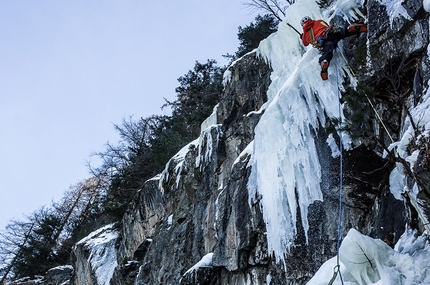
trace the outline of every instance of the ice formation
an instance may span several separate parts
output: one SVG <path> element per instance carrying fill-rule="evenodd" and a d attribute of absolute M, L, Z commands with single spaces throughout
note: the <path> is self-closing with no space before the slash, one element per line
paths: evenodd
<path fill-rule="evenodd" d="M 318 60 L 318 50 L 311 47 L 304 48 L 298 35 L 287 23 L 297 27 L 302 17 L 306 15 L 316 19 L 324 19 L 316 2 L 312 0 L 304 0 L 294 4 L 287 10 L 285 20 L 281 23 L 277 32 L 261 43 L 257 51 L 272 67 L 271 84 L 268 91 L 268 101 L 263 107 L 265 111 L 256 128 L 251 162 L 252 170 L 248 185 L 250 199 L 260 193 L 262 197 L 263 214 L 266 225 L 269 251 L 274 253 L 277 260 L 282 260 L 285 252 L 293 243 L 296 232 L 297 222 L 301 223 L 306 233 L 309 227 L 307 217 L 308 206 L 316 200 L 322 200 L 321 184 L 321 167 L 317 152 L 315 138 L 317 129 L 325 124 L 326 116 L 338 118 L 344 116 L 339 111 L 339 90 L 343 90 L 341 79 L 348 75 L 353 83 L 355 79 L 349 74 L 343 58 L 340 54 L 341 48 L 336 52 L 329 71 L 330 81 L 321 81 Z M 358 4 L 353 0 L 334 3 L 334 12 L 346 16 L 356 15 Z M 301 221 L 297 221 L 297 208 L 300 210 Z M 349 145 L 343 147 L 348 149 Z"/>

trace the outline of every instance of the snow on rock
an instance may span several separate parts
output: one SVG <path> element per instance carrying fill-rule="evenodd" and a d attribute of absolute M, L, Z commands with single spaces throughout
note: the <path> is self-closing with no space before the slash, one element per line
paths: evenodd
<path fill-rule="evenodd" d="M 185 158 L 189 151 L 197 147 L 198 147 L 198 154 L 196 158 L 196 167 L 202 166 L 204 162 L 208 162 L 212 154 L 213 146 L 213 141 L 218 142 L 220 135 L 222 134 L 221 129 L 221 125 L 217 123 L 217 111 L 218 105 L 216 105 L 213 110 L 212 114 L 201 124 L 201 132 L 199 138 L 196 139 L 182 148 L 179 152 L 174 155 L 166 165 L 163 171 L 160 176 L 159 186 L 163 194 L 164 190 L 163 184 L 169 179 L 169 168 L 174 164 L 174 172 L 176 176 L 176 187 L 179 187 L 180 180 L 184 162 Z M 212 132 L 215 128 L 217 137 L 215 138 L 212 137 Z"/>
<path fill-rule="evenodd" d="M 213 149 L 213 145 L 214 139 L 212 135 L 212 130 L 216 128 L 216 132 L 217 138 L 216 136 L 215 141 L 218 142 L 221 134 L 221 125 L 211 125 L 206 129 L 202 131 L 201 132 L 199 140 L 199 154 L 196 158 L 196 167 L 202 167 L 204 162 L 209 162 L 212 154 Z M 203 153 L 204 150 L 204 155 Z"/>
<path fill-rule="evenodd" d="M 430 0 L 424 0 L 423 3 L 423 8 L 424 8 L 426 12 L 430 12 Z"/>
<path fill-rule="evenodd" d="M 48 270 L 45 277 L 47 282 L 46 281 L 47 285 L 52 284 L 69 284 L 69 282 L 73 274 L 74 270 L 73 266 L 69 265 L 65 265 L 63 266 L 59 266 L 52 268 Z"/>
<path fill-rule="evenodd" d="M 190 149 L 195 147 L 199 145 L 199 139 L 195 139 L 195 140 L 183 147 L 179 152 L 174 155 L 166 165 L 164 170 L 163 171 L 160 176 L 159 185 L 161 192 L 164 193 L 164 189 L 163 184 L 165 182 L 169 179 L 169 168 L 172 163 L 175 165 L 176 183 L 177 188 L 179 184 L 180 174 L 182 170 L 183 163 L 185 159 L 186 154 L 190 151 Z"/>
<path fill-rule="evenodd" d="M 339 118 L 339 100 L 338 90 L 343 90 L 342 79 L 348 77 L 354 83 L 354 79 L 348 72 L 341 54 L 336 51 L 329 72 L 329 81 L 322 81 L 320 77 L 320 68 L 318 64 L 318 50 L 311 47 L 304 48 L 297 34 L 287 23 L 299 28 L 300 19 L 305 15 L 315 18 L 325 18 L 315 0 L 303 0 L 292 5 L 286 12 L 286 20 L 281 23 L 277 32 L 261 42 L 257 51 L 272 67 L 271 84 L 268 91 L 268 101 L 262 108 L 266 109 L 255 129 L 252 158 L 249 163 L 252 167 L 248 186 L 250 200 L 258 194 L 262 195 L 263 216 L 266 223 L 269 252 L 273 252 L 277 260 L 282 260 L 285 252 L 292 245 L 296 232 L 297 205 L 299 205 L 300 213 L 302 218 L 301 223 L 306 233 L 309 227 L 307 217 L 308 206 L 317 200 L 322 200 L 321 184 L 321 168 L 314 139 L 316 128 L 325 124 L 326 116 Z M 356 13 L 359 4 L 355 1 L 347 0 L 335 6 L 335 11 L 330 11 L 332 16 L 338 13 L 345 17 L 350 17 Z"/>
<path fill-rule="evenodd" d="M 84 252 L 90 252 L 86 259 L 89 261 L 90 269 L 86 265 L 82 266 L 77 265 L 77 280 L 79 284 L 86 284 L 86 277 L 91 275 L 86 272 L 79 272 L 79 270 L 84 270 L 82 271 L 90 270 L 95 273 L 97 280 L 97 284 L 102 285 L 109 285 L 115 269 L 118 265 L 117 260 L 117 250 L 115 246 L 118 235 L 117 231 L 114 228 L 114 224 L 110 224 L 92 233 L 77 243 L 74 248 L 75 253 L 76 255 L 80 248 Z"/>
<path fill-rule="evenodd" d="M 209 271 L 211 266 L 212 268 L 213 253 L 211 252 L 202 257 L 200 261 L 198 262 L 184 273 L 180 279 L 178 284 L 203 284 L 196 280 L 200 279 L 199 278 L 198 275 L 205 276 L 206 279 L 207 277 L 207 272 L 202 272 L 198 269 L 209 269 Z"/>
<path fill-rule="evenodd" d="M 411 117 L 406 118 L 399 141 L 395 142 L 390 145 L 389 150 L 396 148 L 396 154 L 410 164 L 410 171 L 414 172 L 414 167 L 418 157 L 419 150 L 416 150 L 411 153 L 409 151 L 410 143 L 420 145 L 422 140 L 428 139 L 430 136 L 430 90 L 429 88 L 418 103 L 409 110 Z M 401 163 L 397 163 L 396 168 L 390 173 L 390 192 L 397 198 L 395 199 L 403 200 L 402 193 L 409 193 L 414 201 L 418 201 L 416 195 L 419 191 L 418 186 L 415 184 L 411 189 L 407 185 L 407 178 L 402 174 L 406 171 Z M 423 223 L 428 228 L 429 217 L 424 216 L 422 206 L 418 203 L 414 203 L 413 205 L 420 214 Z"/>
<path fill-rule="evenodd" d="M 197 270 L 202 267 L 211 267 L 212 265 L 213 253 L 211 252 L 202 257 L 202 259 L 189 269 L 183 274 L 185 275 L 193 271 Z"/>
<path fill-rule="evenodd" d="M 44 277 L 42 276 L 37 275 L 32 278 L 30 277 L 24 277 L 13 281 L 7 284 L 10 285 L 43 285 L 44 281 Z"/>
<path fill-rule="evenodd" d="M 386 6 L 387 12 L 390 18 L 390 24 L 392 25 L 395 19 L 401 16 L 405 18 L 406 19 L 411 20 L 411 18 L 404 7 L 403 6 L 404 1 L 402 0 L 381 0 L 379 1 L 382 5 Z"/>
<path fill-rule="evenodd" d="M 340 250 L 340 271 L 343 280 L 343 284 L 347 284 L 351 285 L 355 284 L 399 285 L 407 285 L 430 284 L 430 269 L 429 265 L 430 247 L 424 236 L 416 237 L 415 232 L 408 230 L 404 233 L 398 242 L 394 250 L 382 241 L 377 239 L 373 239 L 360 233 L 356 229 L 351 229 L 343 241 Z M 307 285 L 326 285 L 332 279 L 337 263 L 337 258 L 334 257 L 323 264 Z M 333 285 L 342 284 L 338 273 Z"/>
<path fill-rule="evenodd" d="M 332 157 L 334 157 L 335 158 L 340 156 L 340 151 L 338 146 L 337 145 L 333 136 L 333 134 L 330 134 L 327 139 L 326 141 L 330 148 L 332 152 Z"/>

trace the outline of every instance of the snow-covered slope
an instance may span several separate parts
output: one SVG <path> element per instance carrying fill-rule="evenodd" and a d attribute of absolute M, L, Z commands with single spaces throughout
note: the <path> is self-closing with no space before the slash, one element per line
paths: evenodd
<path fill-rule="evenodd" d="M 408 284 L 430 284 L 430 271 L 429 267 L 430 247 L 427 240 L 428 236 L 423 236 L 417 237 L 414 231 L 406 231 L 399 241 L 394 249 L 390 248 L 387 244 L 380 240 L 373 239 L 360 233 L 352 228 L 344 239 L 340 251 L 340 273 L 338 273 L 337 262 L 337 257 L 333 257 L 322 266 L 311 280 L 306 284 L 311 285 L 326 285 L 335 276 L 333 285 L 346 284 L 358 284 L 362 285 L 367 284 L 393 285 Z"/>

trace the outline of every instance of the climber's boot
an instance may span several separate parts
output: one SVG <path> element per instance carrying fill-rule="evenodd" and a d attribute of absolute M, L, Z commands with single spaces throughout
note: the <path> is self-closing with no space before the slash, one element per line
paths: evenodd
<path fill-rule="evenodd" d="M 328 80 L 328 68 L 329 64 L 327 60 L 323 60 L 321 63 L 321 77 L 323 81 Z"/>
<path fill-rule="evenodd" d="M 360 20 L 352 24 L 348 27 L 348 31 L 352 33 L 366 33 L 368 32 L 368 28 L 366 24 L 365 25 L 363 20 Z"/>

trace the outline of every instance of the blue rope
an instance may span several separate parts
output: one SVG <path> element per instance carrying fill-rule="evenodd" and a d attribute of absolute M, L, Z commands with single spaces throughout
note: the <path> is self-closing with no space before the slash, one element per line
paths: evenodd
<path fill-rule="evenodd" d="M 343 144 L 342 131 L 339 131 L 339 137 L 340 165 L 340 171 L 339 176 L 340 174 L 339 195 L 339 215 L 338 226 L 337 249 L 337 269 L 341 282 L 341 284 L 344 284 L 340 269 L 340 260 L 339 253 L 341 241 L 341 231 L 342 219 L 343 205 L 342 201 L 343 179 L 343 162 L 342 164 L 343 158 L 342 154 L 343 150 Z M 339 125 L 341 125 L 342 121 L 341 101 L 341 97 L 339 87 L 339 80 L 338 67 L 337 62 L 335 63 L 336 69 L 336 82 L 338 91 L 339 107 Z"/>

